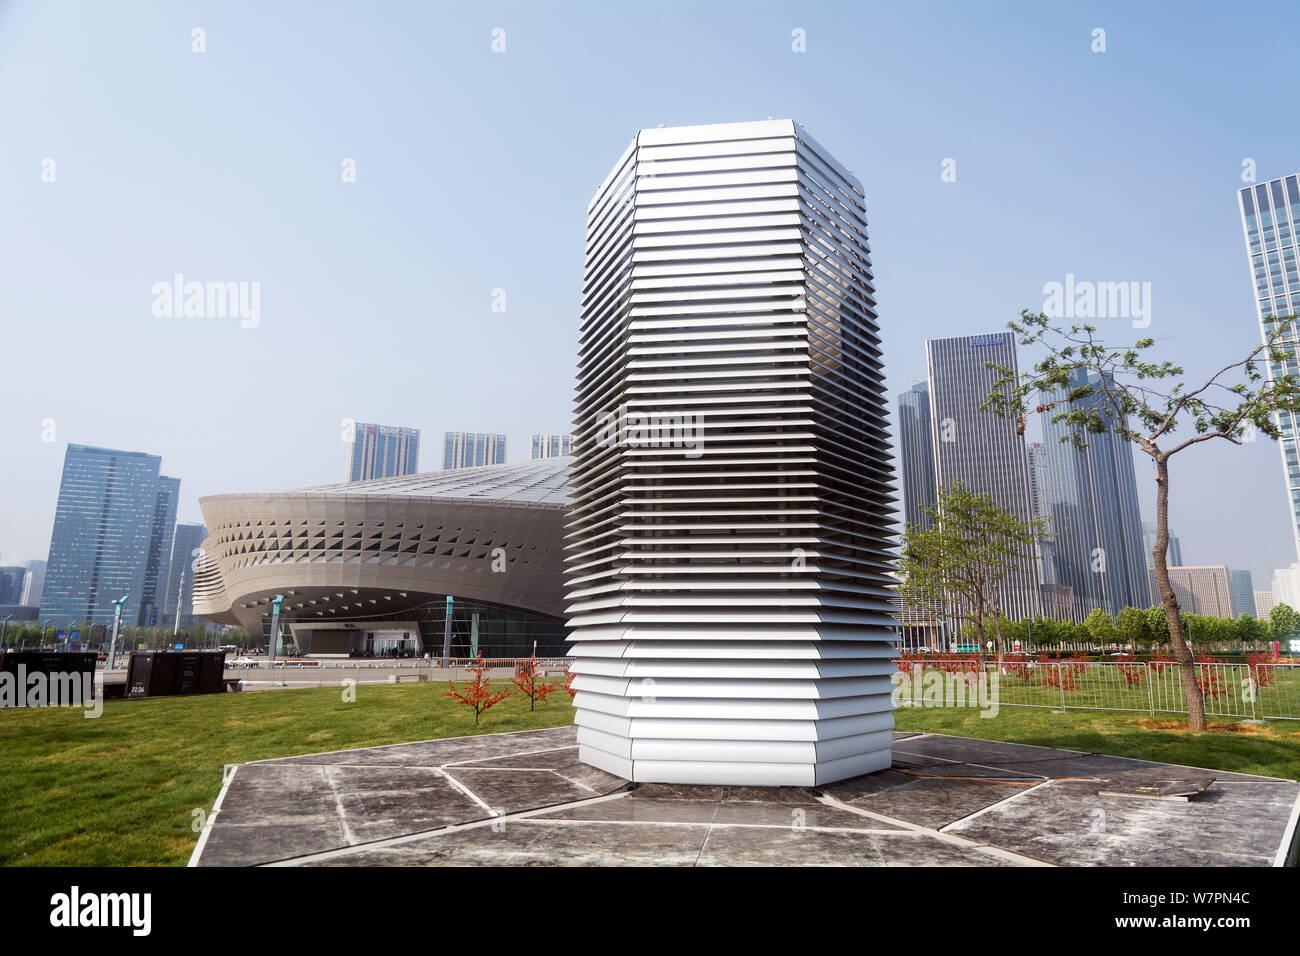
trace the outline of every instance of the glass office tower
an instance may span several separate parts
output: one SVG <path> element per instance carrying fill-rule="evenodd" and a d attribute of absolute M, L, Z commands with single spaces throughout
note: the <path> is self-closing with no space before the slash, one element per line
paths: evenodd
<path fill-rule="evenodd" d="M 443 469 L 446 470 L 506 463 L 506 436 L 502 434 L 447 432 L 444 437 L 444 446 Z"/>
<path fill-rule="evenodd" d="M 208 533 L 204 524 L 180 523 L 176 526 L 170 564 L 170 572 L 164 604 L 163 624 L 168 626 L 177 625 L 177 610 L 180 610 L 178 630 L 187 630 L 194 626 L 193 600 L 194 563 L 201 545 Z"/>
<path fill-rule="evenodd" d="M 1238 196 L 1262 337 L 1265 333 L 1265 318 L 1300 314 L 1300 176 L 1293 175 L 1242 188 Z M 1300 454 L 1296 416 L 1283 411 L 1276 417 L 1281 433 L 1279 446 L 1291 513 L 1293 538 L 1300 556 Z M 1271 380 L 1290 375 L 1300 376 L 1300 339 L 1293 333 L 1281 348 L 1285 355 L 1283 362 L 1266 362 Z"/>
<path fill-rule="evenodd" d="M 1126 606 L 1148 607 L 1149 590 L 1131 444 L 1113 431 L 1085 435 L 1086 448 L 1077 448 L 1070 439 L 1073 430 L 1065 422 L 1052 423 L 1053 411 L 1044 411 L 1041 418 L 1044 440 L 1042 447 L 1046 478 L 1042 494 L 1044 508 L 1051 521 L 1051 582 L 1072 588 L 1072 618 L 1081 620 L 1098 607 L 1113 615 Z M 1086 410 L 1093 407 L 1106 415 L 1107 402 L 1100 390 L 1101 376 L 1075 369 L 1066 392 L 1042 393 L 1041 404 L 1051 404 L 1068 391 L 1090 385 L 1099 390 L 1075 402 L 1073 407 Z"/>
<path fill-rule="evenodd" d="M 929 511 L 936 503 L 934 459 L 932 448 L 930 405 L 927 382 L 920 382 L 898 396 L 898 438 L 901 482 L 904 501 L 904 518 L 906 525 L 926 529 L 933 521 Z"/>
<path fill-rule="evenodd" d="M 349 455 L 348 481 L 352 482 L 414 474 L 418 473 L 419 449 L 419 429 L 363 423 L 355 423 Z"/>
<path fill-rule="evenodd" d="M 180 489 L 180 479 L 159 475 L 155 507 L 138 620 L 138 625 L 149 626 L 171 623 L 163 618 L 164 592 L 168 580 L 173 537 Z"/>
<path fill-rule="evenodd" d="M 1026 444 L 1014 420 L 981 409 L 999 375 L 986 362 L 1018 371 L 1014 336 L 1009 332 L 925 340 L 931 420 L 931 442 L 937 492 L 949 488 L 960 478 L 969 491 L 988 495 L 996 505 L 1013 513 L 1020 521 L 1028 521 L 1032 512 Z M 1040 596 L 1041 571 L 1037 553 L 1029 553 L 1009 567 L 998 588 L 1000 610 L 1012 619 L 1038 616 L 1041 607 Z"/>
<path fill-rule="evenodd" d="M 132 625 L 139 619 L 159 497 L 159 456 L 79 445 L 69 445 L 66 453 L 56 509 L 41 606 L 42 614 L 63 628 L 69 621 L 112 624 L 115 600 L 128 594 L 122 613 L 123 624 Z"/>

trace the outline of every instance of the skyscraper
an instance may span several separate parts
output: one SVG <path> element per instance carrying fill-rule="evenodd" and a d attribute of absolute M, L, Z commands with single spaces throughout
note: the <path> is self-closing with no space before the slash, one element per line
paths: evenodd
<path fill-rule="evenodd" d="M 347 481 L 351 482 L 407 475 L 418 473 L 419 451 L 419 429 L 363 423 L 355 423 L 348 455 L 349 464 Z"/>
<path fill-rule="evenodd" d="M 194 562 L 201 544 L 207 536 L 206 527 L 200 523 L 177 523 L 170 563 L 170 571 L 165 598 L 162 625 L 171 626 L 177 623 L 177 610 L 179 605 L 179 630 L 187 630 L 194 626 L 193 599 Z"/>
<path fill-rule="evenodd" d="M 1271 611 L 1276 602 L 1274 595 L 1272 590 L 1257 590 L 1254 591 L 1254 609 L 1252 613 L 1257 619 L 1266 621 L 1269 620 Z"/>
<path fill-rule="evenodd" d="M 39 607 L 41 603 L 47 562 L 45 559 L 35 559 L 27 562 L 26 566 L 27 572 L 25 577 L 22 597 L 20 603 L 26 606 Z"/>
<path fill-rule="evenodd" d="M 936 503 L 934 460 L 932 446 L 930 406 L 927 382 L 920 382 L 898 396 L 898 427 L 899 465 L 904 503 L 904 518 L 907 525 L 927 529 L 933 520 L 929 511 Z"/>
<path fill-rule="evenodd" d="M 1146 564 L 1149 569 L 1154 568 L 1153 550 L 1155 545 L 1157 529 L 1155 522 L 1142 522 L 1143 549 Z M 1168 547 L 1166 555 L 1166 562 L 1168 566 L 1183 566 L 1180 540 L 1170 529 L 1168 536 Z"/>
<path fill-rule="evenodd" d="M 568 434 L 533 434 L 531 441 L 531 459 L 540 459 L 569 456 L 572 452 L 572 436 Z"/>
<path fill-rule="evenodd" d="M 1114 431 L 1127 425 L 1110 416 L 1100 376 L 1075 369 L 1065 391 L 1042 394 L 1041 403 L 1047 405 L 1060 401 L 1066 393 L 1089 385 L 1096 391 L 1073 402 L 1071 409 L 1098 412 L 1111 430 L 1084 435 L 1084 448 L 1073 445 L 1071 425 L 1051 421 L 1063 408 L 1045 410 L 1041 417 L 1046 483 L 1045 502 L 1051 519 L 1053 583 L 1071 586 L 1075 620 L 1081 620 L 1097 607 L 1112 615 L 1127 606 L 1142 607 L 1147 603 L 1149 587 L 1132 454 L 1129 442 Z"/>
<path fill-rule="evenodd" d="M 1245 239 L 1255 292 L 1255 299 L 1262 337 L 1267 338 L 1266 318 L 1300 314 L 1300 176 L 1293 175 L 1242 188 L 1238 195 Z M 1296 416 L 1282 411 L 1275 417 L 1281 433 L 1278 443 L 1282 458 L 1282 469 L 1292 517 L 1292 535 L 1300 556 L 1300 452 Z M 1278 350 L 1285 354 L 1282 362 L 1265 362 L 1271 381 L 1286 375 L 1300 376 L 1300 343 L 1294 332 L 1278 345 Z"/>
<path fill-rule="evenodd" d="M 1031 515 L 1050 519 L 1050 505 L 1047 499 L 1048 480 L 1047 461 L 1044 444 L 1040 442 L 1027 442 L 1026 447 L 1026 454 L 1029 479 Z"/>
<path fill-rule="evenodd" d="M 447 432 L 444 436 L 443 470 L 506 463 L 506 436 L 502 434 Z"/>
<path fill-rule="evenodd" d="M 816 785 L 890 766 L 892 723 L 888 661 L 895 640 L 890 567 L 894 505 L 893 473 L 862 187 L 840 163 L 790 119 L 640 131 L 588 204 L 567 563 L 580 759 L 631 780 L 728 785 Z"/>
<path fill-rule="evenodd" d="M 1234 617 L 1242 614 L 1255 615 L 1255 607 L 1253 583 L 1251 572 L 1247 570 L 1239 570 L 1229 569 L 1229 575 Z"/>
<path fill-rule="evenodd" d="M 21 602 L 27 570 L 24 566 L 0 566 L 0 605 L 19 605 Z"/>
<path fill-rule="evenodd" d="M 986 362 L 1018 371 L 1014 336 L 1008 332 L 925 340 L 931 420 L 931 443 L 937 492 L 942 493 L 960 478 L 970 492 L 988 495 L 996 505 L 1013 513 L 1020 521 L 1028 521 L 1032 513 L 1026 446 L 1015 421 L 981 409 L 999 375 Z M 1037 554 L 1027 554 L 1008 569 L 998 588 L 999 609 L 1012 619 L 1037 616 L 1041 607 L 1039 590 L 1041 570 Z"/>
<path fill-rule="evenodd" d="M 1169 566 L 1168 571 L 1170 580 L 1183 612 L 1216 617 L 1233 617 L 1233 598 L 1228 569 L 1223 566 L 1201 566 L 1181 567 Z"/>
<path fill-rule="evenodd" d="M 165 596 L 161 592 L 165 589 L 169 573 L 172 542 L 179 496 L 180 480 L 165 476 L 159 476 L 155 501 L 155 507 L 138 621 L 142 627 L 170 623 L 160 619 Z"/>
<path fill-rule="evenodd" d="M 92 624 L 109 624 L 114 618 L 114 600 L 128 594 L 121 618 L 128 626 L 139 619 L 155 517 L 159 504 L 159 456 L 72 444 L 67 447 L 56 509 L 41 606 L 43 615 L 60 623 L 89 620 Z"/>

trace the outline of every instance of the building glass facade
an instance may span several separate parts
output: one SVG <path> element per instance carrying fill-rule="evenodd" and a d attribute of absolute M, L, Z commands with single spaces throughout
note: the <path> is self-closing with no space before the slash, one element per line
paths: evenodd
<path fill-rule="evenodd" d="M 127 626 L 139 618 L 158 498 L 158 483 L 161 460 L 158 456 L 79 445 L 69 445 L 65 456 L 42 597 L 42 614 L 64 626 L 68 621 L 112 624 L 115 600 L 127 594 L 121 619 Z"/>
<path fill-rule="evenodd" d="M 1153 549 L 1155 545 L 1157 528 L 1155 522 L 1143 522 L 1141 526 L 1142 530 L 1144 558 L 1148 569 L 1154 568 Z M 1170 530 L 1168 537 L 1168 548 L 1166 558 L 1167 566 L 1183 566 L 1180 539 Z"/>
<path fill-rule="evenodd" d="M 949 488 L 959 478 L 972 493 L 987 494 L 998 506 L 1012 512 L 1020 521 L 1028 521 L 1032 513 L 1026 445 L 1014 420 L 980 410 L 1000 374 L 985 365 L 989 362 L 1019 373 L 1013 334 L 1006 332 L 925 341 L 931 421 L 931 446 L 935 469 L 936 492 Z M 1000 610 L 1013 619 L 1038 616 L 1041 608 L 1040 596 L 1041 568 L 1037 554 L 1028 554 L 1007 571 L 998 588 Z"/>
<path fill-rule="evenodd" d="M 1045 484 L 1041 496 L 1052 534 L 1050 581 L 1072 588 L 1072 618 L 1081 620 L 1098 607 L 1113 615 L 1126 606 L 1146 607 L 1149 590 L 1132 452 L 1129 442 L 1113 430 L 1124 425 L 1108 417 L 1112 430 L 1087 434 L 1085 447 L 1079 449 L 1072 441 L 1073 428 L 1064 422 L 1054 423 L 1052 417 L 1064 410 L 1059 408 L 1042 413 Z M 1066 391 L 1091 386 L 1097 390 L 1073 403 L 1074 409 L 1106 411 L 1100 376 L 1076 369 Z M 1065 392 L 1043 393 L 1044 406 L 1060 400 Z"/>
<path fill-rule="evenodd" d="M 505 463 L 506 455 L 506 436 L 502 434 L 447 432 L 444 437 L 443 469 L 447 470 Z"/>
<path fill-rule="evenodd" d="M 149 626 L 170 623 L 164 619 L 163 608 L 165 597 L 164 591 L 168 582 L 173 537 L 181 480 L 165 476 L 159 476 L 151 534 L 138 621 L 138 625 Z"/>
<path fill-rule="evenodd" d="M 539 459 L 570 456 L 572 452 L 572 436 L 567 434 L 534 434 L 531 439 L 530 459 Z"/>
<path fill-rule="evenodd" d="M 1262 337 L 1267 338 L 1266 318 L 1300 314 L 1300 177 L 1293 175 L 1239 189 L 1238 197 Z M 1282 411 L 1274 417 L 1281 431 L 1279 446 L 1292 516 L 1292 532 L 1300 556 L 1300 454 L 1296 416 Z M 1281 362 L 1266 362 L 1271 381 L 1286 375 L 1300 375 L 1300 341 L 1293 332 L 1277 349 L 1285 355 Z"/>
<path fill-rule="evenodd" d="M 904 517 L 906 525 L 925 529 L 933 522 L 929 511 L 936 503 L 934 458 L 931 443 L 931 422 L 928 383 L 920 382 L 898 396 L 898 439 L 902 490 L 904 501 Z"/>
<path fill-rule="evenodd" d="M 354 427 L 349 454 L 348 482 L 409 475 L 419 473 L 419 429 L 363 423 L 357 423 Z"/>
<path fill-rule="evenodd" d="M 1246 570 L 1229 569 L 1229 578 L 1232 595 L 1233 612 L 1234 618 L 1244 614 L 1255 616 L 1255 607 L 1253 583 L 1251 571 Z"/>
<path fill-rule="evenodd" d="M 193 599 L 194 564 L 203 540 L 208 536 L 204 524 L 180 523 L 176 525 L 170 563 L 170 571 L 164 604 L 163 625 L 174 625 L 180 630 L 187 630 L 194 626 Z M 178 606 L 180 611 L 179 619 L 177 615 Z"/>

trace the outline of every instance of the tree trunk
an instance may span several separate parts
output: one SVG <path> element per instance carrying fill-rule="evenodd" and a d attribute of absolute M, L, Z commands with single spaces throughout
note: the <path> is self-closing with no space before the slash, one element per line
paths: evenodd
<path fill-rule="evenodd" d="M 1155 458 L 1157 470 L 1157 525 L 1156 540 L 1152 550 L 1155 576 L 1165 610 L 1173 654 L 1178 670 L 1184 698 L 1188 709 L 1188 729 L 1192 731 L 1205 731 L 1207 727 L 1203 694 L 1197 681 L 1196 668 L 1185 638 L 1181 618 L 1181 609 L 1170 583 L 1167 564 L 1168 532 L 1168 490 L 1169 482 L 1167 458 L 1158 454 Z"/>

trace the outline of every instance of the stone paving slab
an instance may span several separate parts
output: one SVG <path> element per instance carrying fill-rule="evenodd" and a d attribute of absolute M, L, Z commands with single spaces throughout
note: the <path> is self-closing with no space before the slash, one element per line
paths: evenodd
<path fill-rule="evenodd" d="M 635 785 L 578 761 L 575 728 L 567 727 L 513 734 L 496 734 L 309 755 L 240 765 L 226 784 L 192 857 L 191 865 L 551 865 L 739 866 L 744 865 L 929 866 L 1087 865 L 1270 866 L 1284 859 L 1300 814 L 1300 783 L 1065 750 L 930 734 L 896 734 L 894 767 L 820 788 Z M 1183 802 L 1104 793 L 1107 787 L 1142 787 L 1192 781 L 1206 788 Z"/>

